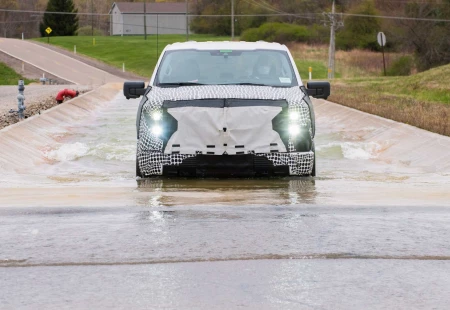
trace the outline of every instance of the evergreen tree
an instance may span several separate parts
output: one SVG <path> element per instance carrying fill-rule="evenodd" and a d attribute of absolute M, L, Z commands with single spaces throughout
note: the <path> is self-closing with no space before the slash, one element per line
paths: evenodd
<path fill-rule="evenodd" d="M 75 35 L 78 29 L 78 18 L 76 14 L 53 14 L 50 12 L 58 12 L 77 13 L 78 11 L 74 6 L 73 0 L 49 0 L 47 4 L 46 12 L 44 16 L 43 20 L 40 25 L 40 30 L 41 36 L 46 36 L 47 34 L 45 31 L 49 26 L 52 30 L 51 36 L 70 36 Z"/>

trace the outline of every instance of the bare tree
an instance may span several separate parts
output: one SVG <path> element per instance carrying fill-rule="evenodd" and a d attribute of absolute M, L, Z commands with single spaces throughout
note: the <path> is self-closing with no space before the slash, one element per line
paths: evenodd
<path fill-rule="evenodd" d="M 450 63 L 450 23 L 427 21 L 423 19 L 450 19 L 450 0 L 442 1 L 448 6 L 438 6 L 434 4 L 423 3 L 416 2 L 406 5 L 405 9 L 406 15 L 417 19 L 415 20 L 405 20 L 397 22 L 405 29 L 404 47 L 415 52 L 418 68 L 420 70 L 425 70 L 435 66 L 446 64 Z"/>

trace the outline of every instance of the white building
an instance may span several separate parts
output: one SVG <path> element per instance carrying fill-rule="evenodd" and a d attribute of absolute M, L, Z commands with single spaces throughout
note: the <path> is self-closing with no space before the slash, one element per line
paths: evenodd
<path fill-rule="evenodd" d="M 186 11 L 186 2 L 159 2 L 157 3 L 146 3 L 145 12 L 147 34 L 185 34 L 187 25 L 186 20 L 187 16 Z M 111 23 L 110 30 L 111 35 L 144 35 L 144 2 L 114 2 L 109 13 Z"/>

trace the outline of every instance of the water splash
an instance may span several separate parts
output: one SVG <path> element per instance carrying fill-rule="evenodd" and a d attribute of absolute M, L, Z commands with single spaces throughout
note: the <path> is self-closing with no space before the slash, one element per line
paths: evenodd
<path fill-rule="evenodd" d="M 316 150 L 320 153 L 328 155 L 338 155 L 344 158 L 349 159 L 362 159 L 364 160 L 377 158 L 379 153 L 382 149 L 381 145 L 377 143 L 373 142 L 364 143 L 352 142 L 331 142 L 326 144 L 317 146 Z"/>
<path fill-rule="evenodd" d="M 89 148 L 86 144 L 79 142 L 74 142 L 76 143 L 64 144 L 57 149 L 46 152 L 44 152 L 44 156 L 49 159 L 62 162 L 63 161 L 71 161 L 79 158 L 84 156 L 89 153 Z"/>

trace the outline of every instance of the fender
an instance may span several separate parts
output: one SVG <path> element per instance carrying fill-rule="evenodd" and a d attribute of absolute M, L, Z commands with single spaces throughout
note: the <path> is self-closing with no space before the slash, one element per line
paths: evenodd
<path fill-rule="evenodd" d="M 137 112 L 136 125 L 137 139 L 139 139 L 139 132 L 141 117 L 143 107 L 147 100 L 147 94 L 152 90 L 152 86 L 148 86 L 143 97 L 140 102 Z"/>

